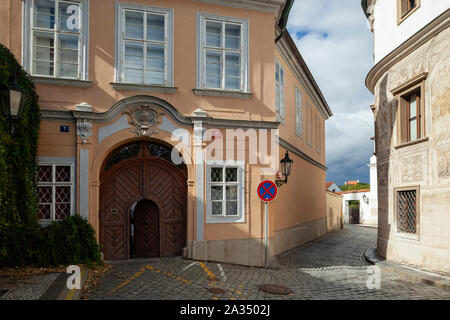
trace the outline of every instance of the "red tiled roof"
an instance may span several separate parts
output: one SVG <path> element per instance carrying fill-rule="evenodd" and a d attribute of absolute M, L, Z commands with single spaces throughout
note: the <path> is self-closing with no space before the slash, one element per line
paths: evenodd
<path fill-rule="evenodd" d="M 326 189 L 327 191 L 334 182 L 326 182 Z"/>
<path fill-rule="evenodd" d="M 338 194 L 342 194 L 357 193 L 370 192 L 370 189 L 362 189 L 360 190 L 351 190 L 340 192 L 335 192 Z"/>
<path fill-rule="evenodd" d="M 348 181 L 344 184 L 349 185 L 355 185 L 359 183 L 359 181 L 358 180 L 354 180 L 352 181 Z"/>

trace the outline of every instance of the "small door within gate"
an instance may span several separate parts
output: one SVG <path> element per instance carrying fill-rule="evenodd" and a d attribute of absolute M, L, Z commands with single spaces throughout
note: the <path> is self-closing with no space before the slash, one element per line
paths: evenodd
<path fill-rule="evenodd" d="M 160 253 L 159 221 L 159 212 L 158 208 L 154 202 L 147 200 L 142 200 L 135 206 L 133 223 L 134 231 L 132 235 L 133 239 L 131 239 L 133 244 L 132 255 L 137 258 L 148 258 L 159 257 Z"/>

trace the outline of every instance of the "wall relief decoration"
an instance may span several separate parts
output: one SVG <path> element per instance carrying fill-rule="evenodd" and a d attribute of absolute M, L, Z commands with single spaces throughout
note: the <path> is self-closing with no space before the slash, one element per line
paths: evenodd
<path fill-rule="evenodd" d="M 403 183 L 407 182 L 420 181 L 423 179 L 423 169 L 424 165 L 423 160 L 423 156 L 419 154 L 420 155 L 415 155 L 405 158 L 401 160 L 401 179 Z"/>
<path fill-rule="evenodd" d="M 82 139 L 82 143 L 85 144 L 87 139 L 91 137 L 92 133 L 92 123 L 84 119 L 81 121 L 77 122 L 76 127 L 77 125 L 77 133 L 80 137 Z"/>
<path fill-rule="evenodd" d="M 450 176 L 450 150 L 444 151 L 438 150 L 437 154 L 438 156 L 438 173 L 439 177 L 446 177 Z"/>
<path fill-rule="evenodd" d="M 161 123 L 161 119 L 162 113 L 160 113 L 154 108 L 147 106 L 140 106 L 136 107 L 128 109 L 130 110 L 123 113 L 130 116 L 130 124 L 135 128 L 131 130 L 139 136 L 146 136 L 150 137 L 153 133 L 154 134 L 158 132 L 153 128 Z"/>

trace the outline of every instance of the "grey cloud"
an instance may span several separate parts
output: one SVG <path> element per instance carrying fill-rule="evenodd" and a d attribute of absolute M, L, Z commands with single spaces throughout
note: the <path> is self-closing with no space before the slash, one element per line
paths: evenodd
<path fill-rule="evenodd" d="M 370 139 L 373 135 L 373 115 L 369 108 L 373 101 L 373 97 L 364 85 L 365 77 L 373 64 L 372 53 L 372 36 L 361 8 L 359 0 L 344 1 L 338 0 L 297 0 L 292 8 L 288 24 L 288 28 L 305 60 L 319 85 L 333 112 L 334 117 L 327 121 L 326 128 L 327 167 L 328 165 L 327 179 L 342 183 L 346 180 L 355 179 L 369 181 L 369 170 L 367 164 L 373 151 L 373 144 Z M 296 32 L 310 31 L 299 40 L 296 37 Z M 327 37 L 322 36 L 323 32 L 327 33 Z"/>

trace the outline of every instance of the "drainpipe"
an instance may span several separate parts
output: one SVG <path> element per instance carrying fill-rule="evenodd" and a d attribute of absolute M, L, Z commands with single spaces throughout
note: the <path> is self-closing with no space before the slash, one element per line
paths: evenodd
<path fill-rule="evenodd" d="M 281 30 L 280 33 L 275 40 L 275 44 L 276 43 L 283 37 L 284 32 L 286 29 L 286 27 L 290 11 L 295 0 L 287 0 L 287 1 L 284 7 L 280 18 L 278 24 Z"/>

